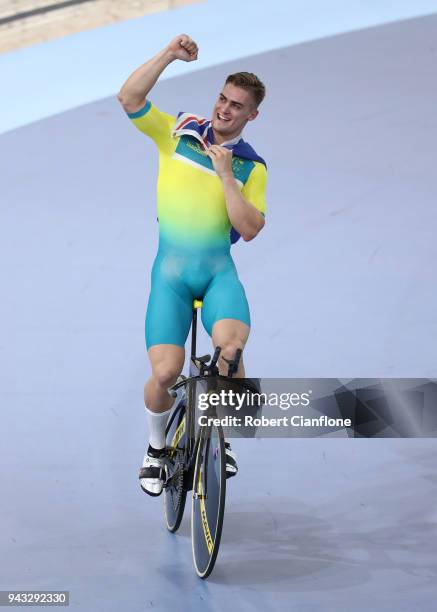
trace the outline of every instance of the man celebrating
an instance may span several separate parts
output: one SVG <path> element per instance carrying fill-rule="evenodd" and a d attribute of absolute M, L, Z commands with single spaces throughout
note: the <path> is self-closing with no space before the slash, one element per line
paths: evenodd
<path fill-rule="evenodd" d="M 176 59 L 188 62 L 197 60 L 198 46 L 189 36 L 183 34 L 173 39 L 165 48 L 131 75 L 121 89 L 118 98 L 134 125 L 156 143 L 159 151 L 158 203 L 159 247 L 152 271 L 151 287 L 146 316 L 146 343 L 153 373 L 144 388 L 144 398 L 149 427 L 150 438 L 140 475 L 141 488 L 147 493 L 154 496 L 161 494 L 165 478 L 162 458 L 165 451 L 165 427 L 174 398 L 167 391 L 176 381 L 184 365 L 184 347 L 190 328 L 194 298 L 203 299 L 202 321 L 214 345 L 222 348 L 219 368 L 220 374 L 227 375 L 227 365 L 223 358 L 233 359 L 237 349 L 243 349 L 250 333 L 250 316 L 247 300 L 230 253 L 230 245 L 241 236 L 246 241 L 252 240 L 264 226 L 266 174 L 266 164 L 240 136 L 244 126 L 258 116 L 258 107 L 265 95 L 265 87 L 253 73 L 241 72 L 229 76 L 215 104 L 211 120 L 188 113 L 181 113 L 176 117 L 158 110 L 146 97 L 165 68 Z M 227 444 L 227 476 L 237 473 L 235 457 Z M 245 377 L 242 359 L 236 376 Z"/>

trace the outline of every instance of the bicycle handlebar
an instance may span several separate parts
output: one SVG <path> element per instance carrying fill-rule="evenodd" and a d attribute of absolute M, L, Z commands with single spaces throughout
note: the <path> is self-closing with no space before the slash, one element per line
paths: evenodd
<path fill-rule="evenodd" d="M 242 353 L 242 349 L 237 349 L 234 359 L 232 360 L 222 357 L 225 362 L 229 365 L 227 376 L 220 375 L 217 365 L 218 360 L 220 356 L 221 347 L 217 345 L 212 359 L 209 355 L 193 358 L 200 363 L 200 374 L 189 378 L 185 378 L 168 389 L 171 396 L 176 398 L 177 396 L 176 390 L 187 384 L 189 381 L 206 379 L 212 376 L 216 376 L 218 379 L 225 380 L 229 380 L 237 372 Z M 238 381 L 238 379 L 233 378 L 233 380 Z M 211 359 L 209 364 L 207 362 Z"/>

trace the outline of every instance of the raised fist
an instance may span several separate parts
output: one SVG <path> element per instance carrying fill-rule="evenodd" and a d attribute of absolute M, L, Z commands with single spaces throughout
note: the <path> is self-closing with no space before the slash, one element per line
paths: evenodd
<path fill-rule="evenodd" d="M 169 44 L 167 48 L 171 54 L 174 59 L 179 59 L 183 61 L 189 62 L 197 60 L 198 52 L 198 46 L 189 36 L 185 34 L 181 34 L 172 40 Z"/>

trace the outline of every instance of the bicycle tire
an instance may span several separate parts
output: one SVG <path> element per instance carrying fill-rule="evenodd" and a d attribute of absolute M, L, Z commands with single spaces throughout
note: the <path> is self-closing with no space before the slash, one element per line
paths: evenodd
<path fill-rule="evenodd" d="M 170 418 L 166 428 L 167 454 L 167 458 L 173 465 L 174 482 L 166 483 L 164 490 L 164 513 L 165 523 L 168 530 L 173 533 L 177 531 L 181 523 L 183 516 L 185 507 L 187 491 L 185 484 L 185 455 L 186 433 L 185 429 L 186 417 L 186 409 L 183 404 L 178 406 Z"/>
<path fill-rule="evenodd" d="M 224 516 L 226 492 L 226 458 L 223 432 L 221 426 L 212 425 L 200 431 L 200 438 L 197 450 L 194 473 L 191 522 L 191 533 L 193 560 L 196 573 L 200 578 L 205 579 L 211 574 L 216 561 L 220 544 Z M 206 499 L 203 493 L 207 494 Z"/>

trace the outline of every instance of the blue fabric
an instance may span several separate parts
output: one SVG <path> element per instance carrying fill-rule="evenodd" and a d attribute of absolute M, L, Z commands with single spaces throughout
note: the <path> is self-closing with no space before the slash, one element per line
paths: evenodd
<path fill-rule="evenodd" d="M 139 118 L 146 114 L 149 110 L 151 106 L 151 102 L 147 99 L 145 104 L 142 108 L 137 111 L 133 113 L 127 113 L 129 118 L 134 119 Z"/>
<path fill-rule="evenodd" d="M 151 273 L 151 289 L 147 309 L 145 331 L 147 349 L 156 344 L 173 344 L 184 347 L 189 332 L 192 319 L 193 302 L 195 298 L 204 299 L 201 313 L 203 325 L 211 337 L 214 322 L 227 318 L 236 319 L 250 326 L 250 312 L 244 289 L 240 281 L 229 250 L 206 250 L 202 253 L 197 252 L 176 250 L 169 245 L 160 245 Z"/>

